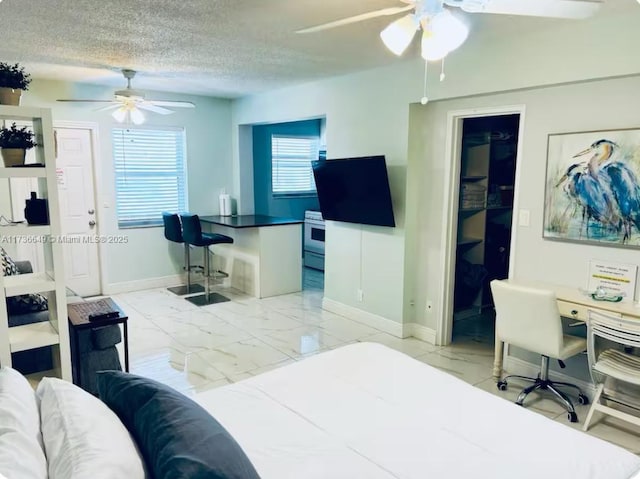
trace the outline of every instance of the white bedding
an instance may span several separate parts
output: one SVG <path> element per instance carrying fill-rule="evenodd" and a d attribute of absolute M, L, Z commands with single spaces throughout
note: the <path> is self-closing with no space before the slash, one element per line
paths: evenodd
<path fill-rule="evenodd" d="M 251 459 L 262 479 L 356 479 L 423 478 L 538 479 L 630 479 L 640 471 L 640 457 L 480 390 L 425 364 L 378 344 L 360 343 L 337 349 L 241 382 L 197 395 L 196 400 L 227 428 Z"/>

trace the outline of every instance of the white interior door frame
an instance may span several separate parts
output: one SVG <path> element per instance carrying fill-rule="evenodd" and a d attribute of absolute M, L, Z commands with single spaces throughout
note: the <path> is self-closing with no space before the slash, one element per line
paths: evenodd
<path fill-rule="evenodd" d="M 441 266 L 441 276 L 444 280 L 441 299 L 442 313 L 436 323 L 436 345 L 447 345 L 451 343 L 453 326 L 453 304 L 455 273 L 457 228 L 457 218 L 459 199 L 459 181 L 461 162 L 463 120 L 469 118 L 485 117 L 517 114 L 520 118 L 518 132 L 518 140 L 516 158 L 516 170 L 511 234 L 509 266 L 509 277 L 512 277 L 515 270 L 515 262 L 512 253 L 516 244 L 517 234 L 517 216 L 519 201 L 519 189 L 522 154 L 524 140 L 523 136 L 525 121 L 525 105 L 510 105 L 503 106 L 450 111 L 447 116 L 447 125 L 445 153 L 445 169 L 444 176 L 445 182 L 444 203 L 445 207 L 444 224 L 442 232 L 442 242 L 444 249 Z"/>
<path fill-rule="evenodd" d="M 54 121 L 53 125 L 54 129 L 58 128 L 81 129 L 90 131 L 92 145 L 93 177 L 92 179 L 94 187 L 96 218 L 96 235 L 101 235 L 101 225 L 105 216 L 102 206 L 102 202 L 98 200 L 103 197 L 103 186 L 99 179 L 102 178 L 102 163 L 100 160 L 99 124 L 95 122 L 73 121 Z M 97 242 L 98 254 L 99 259 L 98 263 L 101 293 L 104 293 L 104 288 L 107 283 L 105 264 L 107 264 L 106 253 L 106 249 L 102 246 L 101 242 Z"/>

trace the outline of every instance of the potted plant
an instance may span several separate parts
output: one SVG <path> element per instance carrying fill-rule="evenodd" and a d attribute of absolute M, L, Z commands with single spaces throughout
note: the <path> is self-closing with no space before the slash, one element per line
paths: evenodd
<path fill-rule="evenodd" d="M 17 63 L 13 65 L 4 62 L 0 62 L 0 104 L 5 105 L 12 105 L 19 106 L 22 92 L 27 90 L 31 80 L 30 74 L 26 73 L 24 68 Z"/>
<path fill-rule="evenodd" d="M 34 133 L 28 130 L 27 127 L 18 128 L 15 122 L 8 128 L 4 127 L 0 128 L 0 152 L 4 161 L 5 167 L 23 166 L 25 162 L 26 150 L 36 146 L 34 139 Z"/>

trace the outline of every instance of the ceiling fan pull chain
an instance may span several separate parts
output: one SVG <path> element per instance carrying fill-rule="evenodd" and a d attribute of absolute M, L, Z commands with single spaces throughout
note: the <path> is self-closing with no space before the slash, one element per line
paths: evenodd
<path fill-rule="evenodd" d="M 424 74 L 423 89 L 423 96 L 421 99 L 421 104 L 425 106 L 428 102 L 427 91 L 427 77 L 428 65 L 428 61 L 425 60 Z"/>
<path fill-rule="evenodd" d="M 440 78 L 440 82 L 442 82 L 444 81 L 446 77 L 445 72 L 445 58 L 447 57 L 443 57 L 441 61 L 441 69 Z"/>

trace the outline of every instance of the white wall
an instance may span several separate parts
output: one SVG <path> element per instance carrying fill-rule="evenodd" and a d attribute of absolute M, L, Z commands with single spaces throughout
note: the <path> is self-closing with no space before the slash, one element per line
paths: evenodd
<path fill-rule="evenodd" d="M 248 158 L 239 156 L 239 127 L 246 124 L 281 122 L 326 116 L 327 158 L 334 158 L 386 154 L 389 170 L 392 196 L 397 225 L 396 229 L 328 222 L 326 230 L 325 297 L 373 313 L 400 323 L 403 317 L 404 261 L 404 212 L 408 115 L 411 89 L 397 89 L 397 76 L 399 72 L 405 82 L 417 88 L 420 80 L 411 75 L 411 64 L 404 63 L 397 68 L 367 72 L 299 86 L 239 100 L 234 103 L 233 125 L 236 190 L 241 212 L 250 212 L 252 207 L 252 193 L 245 180 L 252 173 Z M 357 289 L 363 290 L 363 302 L 357 300 Z"/>
<path fill-rule="evenodd" d="M 241 125 L 301 119 L 327 115 L 327 158 L 376 154 L 385 154 L 390 167 L 392 193 L 398 227 L 392 230 L 328 223 L 325 297 L 398 322 L 416 322 L 433 328 L 435 315 L 441 314 L 441 305 L 436 304 L 430 319 L 425 314 L 425 297 L 440 296 L 442 280 L 435 265 L 442 261 L 442 247 L 439 243 L 442 227 L 442 183 L 445 122 L 443 116 L 449 108 L 467 108 L 474 104 L 491 105 L 522 103 L 529 98 L 523 89 L 544 85 L 582 82 L 599 78 L 621 77 L 640 73 L 640 59 L 635 50 L 640 41 L 640 8 L 625 13 L 572 22 L 555 21 L 536 33 L 514 34 L 508 37 L 473 32 L 466 43 L 447 60 L 447 81 L 438 84 L 435 72 L 430 78 L 428 96 L 433 100 L 457 97 L 471 97 L 456 103 L 439 104 L 433 102 L 420 110 L 409 125 L 409 104 L 418 102 L 421 96 L 422 61 L 399 62 L 393 66 L 269 92 L 235 101 L 233 107 L 234 193 L 239 199 L 241 211 L 250 212 L 251 196 L 246 180 L 249 166 L 239 156 L 238 130 Z M 582 91 L 582 122 L 599 123 L 609 128 L 621 123 L 629 124 L 629 117 L 616 119 L 617 110 L 593 105 L 594 97 Z M 555 250 L 555 256 L 569 259 L 572 269 L 580 253 L 567 257 L 564 244 L 542 245 L 524 235 L 514 252 L 516 262 L 531 247 Z M 557 118 L 558 122 L 548 122 L 561 127 L 556 105 L 562 98 L 528 99 L 541 105 L 532 107 L 540 124 L 545 124 L 544 117 Z M 525 179 L 535 193 L 529 193 L 530 209 L 540 208 L 544 183 L 536 174 Z M 524 138 L 534 159 L 540 146 L 540 132 L 532 128 Z M 487 99 L 472 97 L 498 91 L 515 91 L 510 95 Z M 541 271 L 521 266 L 517 274 L 537 276 Z M 364 290 L 364 302 L 357 302 L 355 290 Z M 571 272 L 571 281 L 581 273 Z M 408 163 L 410 139 L 412 159 Z M 539 217 L 537 212 L 532 214 L 532 221 Z M 537 227 L 535 221 L 529 231 Z"/>
<path fill-rule="evenodd" d="M 99 107 L 89 104 L 72 104 L 55 102 L 59 98 L 112 98 L 113 88 L 53 81 L 35 80 L 23 97 L 22 105 L 52 108 L 54 123 L 58 121 L 81 121 L 98 123 L 99 129 L 99 143 L 97 150 L 100 160 L 100 175 L 97 179 L 98 207 L 100 234 L 109 235 L 127 235 L 130 241 L 125 245 L 117 244 L 105 245 L 107 261 L 102 265 L 106 279 L 106 292 L 123 283 L 135 287 L 140 281 L 182 274 L 183 251 L 181 246 L 170 244 L 164 239 L 162 228 L 151 228 L 119 230 L 115 212 L 115 193 L 111 137 L 111 127 L 118 125 L 112 118 L 109 112 L 98 113 L 93 110 Z M 200 214 L 216 214 L 218 206 L 217 196 L 223 187 L 231 188 L 232 179 L 231 130 L 231 101 L 205 97 L 168 94 L 163 92 L 148 92 L 149 98 L 193 101 L 197 107 L 193 110 L 178 110 L 172 115 L 147 115 L 146 126 L 173 126 L 184 127 L 186 132 L 189 199 L 190 211 Z"/>
<path fill-rule="evenodd" d="M 523 91 L 436 102 L 430 105 L 427 113 L 417 105 L 412 111 L 412 118 L 420 127 L 419 137 L 424 138 L 421 155 L 418 145 L 410 159 L 409 173 L 423 179 L 442 176 L 447 161 L 442 133 L 446 126 L 448 112 L 467 109 L 480 109 L 508 105 L 523 104 L 525 108 L 522 154 L 519 172 L 518 207 L 531 211 L 530 227 L 518 227 L 516 241 L 512 246 L 511 260 L 514 264 L 514 277 L 558 283 L 576 287 L 585 286 L 589 259 L 596 259 L 639 264 L 638 250 L 557 242 L 542 239 L 542 235 L 547 139 L 550 133 L 617 129 L 640 126 L 638 121 L 640 76 L 552 87 L 545 87 Z M 418 241 L 419 269 L 417 285 L 417 321 L 435 329 L 435 320 L 442 311 L 442 281 L 440 267 L 444 247 L 439 229 L 444 222 L 444 182 L 432 182 L 429 188 L 412 190 L 416 203 L 426 205 L 418 223 L 419 234 Z M 426 299 L 434 300 L 434 314 L 426 314 Z"/>

